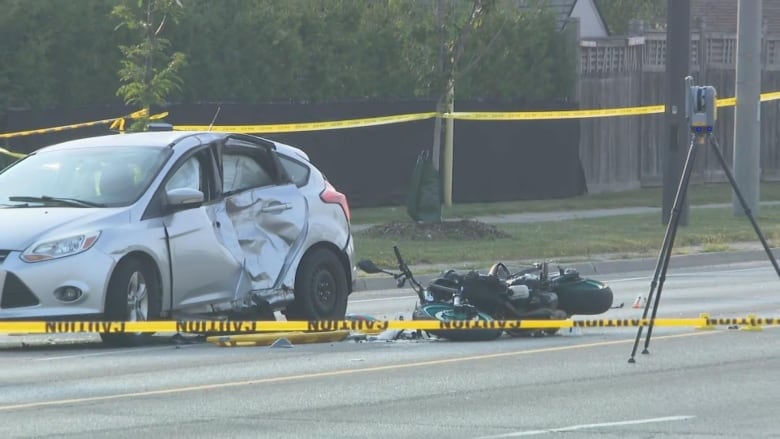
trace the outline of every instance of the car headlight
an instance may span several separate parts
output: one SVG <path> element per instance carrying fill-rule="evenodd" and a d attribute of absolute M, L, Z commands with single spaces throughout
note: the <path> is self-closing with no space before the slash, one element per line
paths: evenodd
<path fill-rule="evenodd" d="M 36 262 L 69 256 L 80 253 L 87 250 L 92 247 L 100 235 L 100 231 L 95 233 L 82 234 L 61 239 L 37 243 L 31 246 L 21 254 L 21 258 L 27 262 Z"/>

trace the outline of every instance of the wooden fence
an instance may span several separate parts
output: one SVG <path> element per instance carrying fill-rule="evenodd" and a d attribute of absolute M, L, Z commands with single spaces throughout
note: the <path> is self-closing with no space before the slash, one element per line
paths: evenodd
<path fill-rule="evenodd" d="M 626 107 L 663 104 L 665 99 L 665 58 L 666 42 L 664 33 L 648 33 L 639 37 L 612 38 L 580 42 L 578 99 L 582 108 Z M 593 193 L 623 190 L 662 184 L 663 153 L 667 137 L 663 114 L 581 120 L 580 155 L 589 191 Z M 720 97 L 733 97 L 735 92 L 736 36 L 732 34 L 708 33 L 700 34 L 694 33 L 692 37 L 691 60 L 691 72 L 696 84 L 715 86 Z M 780 100 L 761 104 L 761 178 L 766 181 L 780 179 L 780 128 L 777 123 L 780 109 Z M 780 35 L 764 36 L 762 51 L 762 92 L 780 91 Z M 711 149 L 705 148 L 697 155 L 693 177 L 696 182 L 718 182 L 727 180 Z M 716 135 L 725 158 L 731 163 L 734 149 L 734 107 L 720 108 Z"/>

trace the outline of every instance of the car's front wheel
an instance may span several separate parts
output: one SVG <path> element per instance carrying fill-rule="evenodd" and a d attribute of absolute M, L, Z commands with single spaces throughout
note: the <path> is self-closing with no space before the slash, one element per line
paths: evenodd
<path fill-rule="evenodd" d="M 161 312 L 161 291 L 154 271 L 140 259 L 132 258 L 121 262 L 115 270 L 109 283 L 106 300 L 105 315 L 106 319 L 113 321 L 147 321 L 157 319 Z M 152 333 L 102 333 L 101 337 L 106 344 L 125 346 L 136 346 L 148 342 Z"/>
<path fill-rule="evenodd" d="M 340 320 L 345 317 L 347 305 L 348 287 L 347 277 L 343 266 L 337 255 L 327 249 L 321 248 L 313 251 L 305 256 L 302 261 L 295 280 L 295 302 L 288 307 L 286 314 L 288 320 Z"/>

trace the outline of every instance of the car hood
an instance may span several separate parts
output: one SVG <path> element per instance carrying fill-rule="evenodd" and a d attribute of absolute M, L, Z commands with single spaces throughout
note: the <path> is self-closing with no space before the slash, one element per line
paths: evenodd
<path fill-rule="evenodd" d="M 125 208 L 76 208 L 28 207 L 26 208 L 0 208 L 0 250 L 11 250 L 22 251 L 37 241 L 50 237 L 54 239 L 67 237 L 71 234 L 100 230 L 103 223 L 114 216 L 120 222 L 129 222 L 129 211 Z M 124 217 L 124 220 L 118 219 Z"/>

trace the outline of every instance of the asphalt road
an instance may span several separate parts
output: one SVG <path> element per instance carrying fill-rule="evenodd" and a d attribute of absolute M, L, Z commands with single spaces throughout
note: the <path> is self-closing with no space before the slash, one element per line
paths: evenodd
<path fill-rule="evenodd" d="M 776 327 L 754 332 L 723 328 L 712 331 L 656 327 L 648 355 L 637 354 L 635 364 L 627 363 L 636 333 L 634 329 L 589 328 L 549 337 L 500 339 L 492 342 L 464 343 L 429 340 L 324 343 L 283 348 L 221 348 L 207 344 L 171 345 L 162 337 L 159 345 L 130 349 L 109 349 L 93 343 L 63 344 L 0 351 L 0 437 L 425 437 L 504 437 L 550 435 L 557 437 L 778 437 L 775 399 L 780 385 L 780 338 Z M 739 317 L 748 313 L 780 317 L 780 281 L 765 261 L 726 268 L 671 270 L 664 286 L 659 317 L 694 317 L 705 311 L 716 317 Z M 351 299 L 350 312 L 392 318 L 410 313 L 415 300 L 408 290 L 363 291 Z M 640 317 L 641 311 L 630 307 L 636 297 L 649 291 L 648 272 L 604 275 L 626 307 L 608 311 L 603 318 Z"/>

